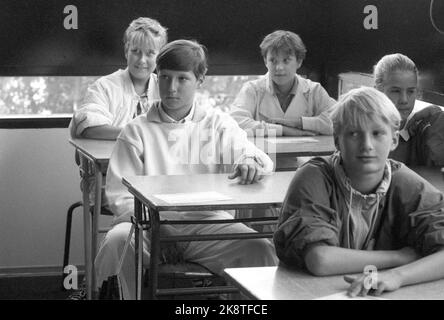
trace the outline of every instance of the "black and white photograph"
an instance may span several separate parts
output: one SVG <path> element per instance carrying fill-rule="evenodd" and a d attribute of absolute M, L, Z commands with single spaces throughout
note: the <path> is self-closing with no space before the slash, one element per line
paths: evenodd
<path fill-rule="evenodd" d="M 329 300 L 444 300 L 444 0 L 0 0 L 0 251 L 0 300 L 144 300 L 170 319 L 235 318 L 281 319 L 292 308 L 284 301 Z"/>

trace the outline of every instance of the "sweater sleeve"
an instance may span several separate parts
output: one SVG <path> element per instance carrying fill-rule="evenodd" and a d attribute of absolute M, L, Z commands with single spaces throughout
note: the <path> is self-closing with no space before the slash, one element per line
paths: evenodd
<path fill-rule="evenodd" d="M 246 131 L 249 136 L 254 136 L 257 131 L 258 130 L 266 136 L 270 135 L 275 136 L 282 136 L 283 129 L 281 125 L 269 123 L 256 119 L 255 116 L 260 103 L 258 93 L 250 82 L 248 82 L 243 85 L 232 106 L 231 115 L 237 122 L 242 129 Z"/>
<path fill-rule="evenodd" d="M 426 180 L 411 170 L 404 166 L 402 169 L 405 173 L 402 178 L 397 180 L 392 187 L 399 189 L 395 193 L 401 198 L 399 208 L 402 212 L 401 219 L 395 228 L 400 238 L 404 238 L 403 234 L 405 233 L 406 240 L 408 245 L 417 249 L 421 254 L 425 256 L 444 248 L 444 195 Z M 399 228 L 400 225 L 404 225 L 404 228 Z"/>
<path fill-rule="evenodd" d="M 330 116 L 331 111 L 333 106 L 336 102 L 336 100 L 330 97 L 324 88 L 318 83 L 316 83 L 309 94 L 309 103 L 313 105 L 314 116 L 310 117 L 302 117 L 303 129 L 319 133 L 325 135 L 333 135 L 333 125 Z"/>
<path fill-rule="evenodd" d="M 222 121 L 218 129 L 220 137 L 219 140 L 221 143 L 221 150 L 220 154 L 222 163 L 227 164 L 240 164 L 248 158 L 254 158 L 256 162 L 260 165 L 266 174 L 273 172 L 274 164 L 270 157 L 261 150 L 252 142 L 248 139 L 247 135 L 229 115 L 225 114 L 221 116 Z"/>
<path fill-rule="evenodd" d="M 339 224 L 337 212 L 332 207 L 330 202 L 332 189 L 331 180 L 323 170 L 313 162 L 308 162 L 297 170 L 288 190 L 284 202 L 277 231 L 274 233 L 274 242 L 277 254 L 280 260 L 289 265 L 293 265 L 301 268 L 305 266 L 304 259 L 304 251 L 308 245 L 316 243 L 322 245 L 339 246 Z"/>
<path fill-rule="evenodd" d="M 107 93 L 106 90 L 99 79 L 92 84 L 88 88 L 81 107 L 73 115 L 71 132 L 73 137 L 80 137 L 83 131 L 89 127 L 104 125 L 111 125 L 113 121 L 114 116 L 110 111 L 110 98 Z"/>
<path fill-rule="evenodd" d="M 143 156 L 143 149 L 136 139 L 132 138 L 136 136 L 132 131 L 132 126 L 126 126 L 118 138 L 115 145 L 109 162 L 106 180 L 106 185 L 105 192 L 109 206 L 114 215 L 114 219 L 113 224 L 130 221 L 130 217 L 134 214 L 134 199 L 133 195 L 129 193 L 127 189 L 122 183 L 122 177 L 129 176 L 144 175 Z"/>

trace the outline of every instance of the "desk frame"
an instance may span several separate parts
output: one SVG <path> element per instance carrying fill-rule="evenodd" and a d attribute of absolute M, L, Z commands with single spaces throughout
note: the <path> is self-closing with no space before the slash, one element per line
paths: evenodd
<path fill-rule="evenodd" d="M 95 282 L 94 260 L 97 253 L 97 240 L 98 226 L 102 203 L 102 190 L 103 174 L 106 173 L 109 157 L 98 157 L 78 144 L 76 140 L 86 140 L 84 139 L 69 140 L 80 156 L 80 168 L 81 182 L 83 187 L 82 193 L 83 211 L 84 245 L 85 273 L 85 277 L 87 296 L 88 300 L 94 299 L 97 292 L 97 286 Z M 94 176 L 95 186 L 94 193 L 95 195 L 94 210 L 91 216 L 89 194 L 90 186 L 89 179 Z M 100 143 L 108 143 L 104 141 L 97 141 Z"/>
<path fill-rule="evenodd" d="M 281 206 L 286 194 L 282 194 L 282 198 L 278 201 L 272 201 L 259 203 L 253 202 L 235 203 L 199 204 L 177 205 L 161 205 L 153 203 L 150 199 L 143 194 L 124 177 L 122 182 L 134 196 L 135 217 L 133 223 L 135 223 L 135 253 L 136 299 L 141 300 L 142 267 L 143 247 L 143 234 L 144 226 L 148 225 L 151 230 L 150 237 L 151 246 L 150 257 L 150 263 L 148 289 L 148 299 L 154 299 L 159 291 L 160 295 L 162 291 L 157 289 L 157 277 L 159 266 L 160 244 L 163 241 L 197 241 L 235 239 L 268 238 L 272 237 L 273 232 L 253 233 L 242 233 L 218 235 L 207 235 L 203 238 L 200 238 L 205 235 L 182 235 L 165 238 L 160 238 L 160 226 L 167 223 L 160 220 L 160 211 L 183 211 L 222 210 L 245 209 L 276 208 Z M 276 221 L 279 217 L 268 217 L 264 218 L 238 218 L 227 220 L 192 220 L 168 221 L 169 224 L 205 224 L 226 223 L 249 222 L 272 220 Z M 143 207 L 148 207 L 149 220 L 144 216 Z M 226 178 L 227 174 L 220 174 Z M 283 176 L 288 172 L 282 172 Z M 288 181 L 290 183 L 291 176 Z"/>

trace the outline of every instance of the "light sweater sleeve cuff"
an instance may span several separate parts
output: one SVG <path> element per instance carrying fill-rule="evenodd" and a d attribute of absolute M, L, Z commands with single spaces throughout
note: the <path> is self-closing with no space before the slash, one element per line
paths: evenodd
<path fill-rule="evenodd" d="M 302 121 L 302 128 L 303 130 L 314 131 L 318 132 L 317 119 L 313 117 L 301 117 Z"/>
<path fill-rule="evenodd" d="M 75 131 L 77 136 L 80 137 L 84 130 L 90 127 L 105 125 L 111 125 L 111 121 L 107 118 L 104 116 L 93 114 L 89 113 L 91 114 L 83 114 L 75 117 Z"/>
<path fill-rule="evenodd" d="M 282 136 L 283 134 L 283 129 L 282 125 L 277 124 L 273 124 L 267 123 L 266 130 L 267 137 L 268 136 L 272 135 L 278 136 Z"/>

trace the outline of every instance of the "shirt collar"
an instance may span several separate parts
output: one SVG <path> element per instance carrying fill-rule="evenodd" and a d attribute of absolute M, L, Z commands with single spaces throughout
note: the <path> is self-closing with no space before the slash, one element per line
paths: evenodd
<path fill-rule="evenodd" d="M 299 90 L 303 93 L 307 93 L 310 89 L 306 80 L 302 77 L 297 74 L 295 74 L 296 79 L 290 93 L 296 95 Z M 266 80 L 266 86 L 268 91 L 272 94 L 276 94 L 276 92 L 274 88 L 273 82 L 269 73 L 265 74 Z"/>
<path fill-rule="evenodd" d="M 183 119 L 177 120 L 174 119 L 168 115 L 164 108 L 162 104 L 160 104 L 159 109 L 159 115 L 162 122 L 173 123 L 185 123 L 191 121 L 193 117 L 195 108 L 195 104 L 193 104 L 189 112 Z"/>
<path fill-rule="evenodd" d="M 413 109 L 412 111 L 409 115 L 405 123 L 403 128 L 399 131 L 400 136 L 406 141 L 408 141 L 410 138 L 410 134 L 406 128 L 407 125 L 413 116 L 414 114 Z"/>
<path fill-rule="evenodd" d="M 344 191 L 351 192 L 358 195 L 362 198 L 366 199 L 370 198 L 375 198 L 376 194 L 385 195 L 389 188 L 390 187 L 392 175 L 391 164 L 389 160 L 387 160 L 385 165 L 383 177 L 375 192 L 376 193 L 365 195 L 354 189 L 351 185 L 350 180 L 346 175 L 345 171 L 341 163 L 340 151 L 338 151 L 332 156 L 333 160 L 333 164 L 334 172 L 336 179 L 341 187 Z"/>
<path fill-rule="evenodd" d="M 179 121 L 172 119 L 163 109 L 161 105 L 161 101 L 155 101 L 147 113 L 147 118 L 149 122 L 164 123 L 176 123 L 197 122 L 201 121 L 205 117 L 206 113 L 206 109 L 202 106 L 200 104 L 194 103 L 189 113 L 186 117 Z"/>

